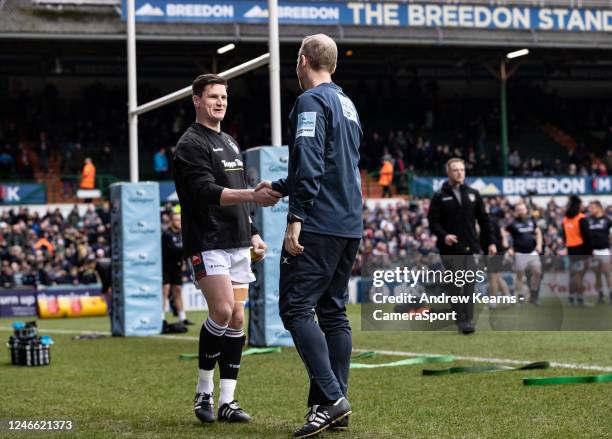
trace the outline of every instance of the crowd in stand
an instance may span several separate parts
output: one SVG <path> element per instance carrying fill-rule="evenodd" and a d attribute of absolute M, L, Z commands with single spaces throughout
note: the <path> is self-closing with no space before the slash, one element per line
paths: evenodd
<path fill-rule="evenodd" d="M 427 217 L 429 206 L 429 199 L 417 199 L 409 201 L 401 201 L 383 206 L 379 204 L 372 208 L 363 207 L 364 233 L 357 259 L 353 268 L 353 274 L 358 275 L 365 274 L 375 269 L 396 264 L 426 263 L 436 260 L 436 237 L 429 231 Z M 545 264 L 557 264 L 560 259 L 555 257 L 566 255 L 567 251 L 561 232 L 565 206 L 557 204 L 552 197 L 545 208 L 530 203 L 530 213 L 542 231 L 544 241 L 542 256 Z M 513 221 L 513 205 L 504 196 L 485 199 L 491 219 L 502 228 Z M 612 204 L 606 207 L 608 216 L 612 216 Z"/>
<path fill-rule="evenodd" d="M 110 255 L 110 206 L 107 202 L 95 209 L 91 204 L 84 214 L 80 215 L 76 206 L 65 218 L 58 209 L 48 211 L 42 216 L 25 208 L 14 209 L 0 214 L 0 258 L 1 262 L 0 287 L 4 287 L 67 284 L 87 284 L 99 282 L 95 270 L 96 259 Z"/>
<path fill-rule="evenodd" d="M 362 160 L 361 167 L 373 171 L 379 171 L 382 159 L 390 156 L 394 165 L 394 171 L 402 173 L 406 171 L 419 175 L 444 175 L 444 164 L 452 157 L 464 158 L 467 175 L 473 176 L 502 175 L 501 151 L 499 145 L 480 143 L 473 144 L 460 136 L 451 144 L 436 143 L 409 130 L 398 131 L 390 131 L 384 136 L 376 132 L 365 137 L 361 148 Z M 508 158 L 509 174 L 513 176 L 530 176 L 534 177 L 562 175 L 601 176 L 612 175 L 612 138 L 609 143 L 611 147 L 602 158 L 592 154 L 582 145 L 574 151 L 565 152 L 562 156 L 549 160 L 538 159 L 533 157 L 522 157 L 518 150 L 511 151 Z"/>
<path fill-rule="evenodd" d="M 88 284 L 100 282 L 96 270 L 96 260 L 110 257 L 110 230 L 111 224 L 109 203 L 104 203 L 96 208 L 90 204 L 82 216 L 76 206 L 64 217 L 59 209 L 49 210 L 42 216 L 23 207 L 6 211 L 0 215 L 0 288 L 23 286 L 71 284 Z M 163 229 L 169 227 L 172 210 L 172 204 L 166 204 L 161 211 L 161 223 Z"/>
<path fill-rule="evenodd" d="M 25 180 L 32 179 L 36 170 L 46 171 L 52 158 L 60 159 L 62 174 L 79 174 L 85 157 L 90 157 L 102 167 L 98 171 L 126 177 L 128 169 L 120 154 L 127 152 L 127 128 L 124 111 L 126 90 L 116 86 L 112 87 L 98 82 L 87 85 L 75 96 L 63 98 L 54 84 L 47 84 L 38 92 L 16 86 L 0 96 L 0 106 L 11 110 L 0 117 L 0 180 L 10 176 Z M 435 84 L 422 84 L 411 91 L 411 97 L 389 120 L 381 119 L 379 108 L 396 101 L 397 96 L 388 96 L 389 102 L 378 102 L 379 94 L 369 95 L 367 90 L 360 90 L 358 107 L 364 119 L 366 132 L 361 150 L 362 158 L 361 167 L 373 171 L 379 171 L 382 157 L 388 154 L 393 158 L 396 172 L 410 171 L 420 175 L 441 173 L 445 162 L 452 156 L 465 159 L 467 175 L 497 175 L 501 173 L 498 102 L 494 99 L 477 101 L 466 98 L 442 98 Z M 513 150 L 509 157 L 509 167 L 511 175 L 532 176 L 561 175 L 612 175 L 612 121 L 605 117 L 605 109 L 594 103 L 581 112 L 572 112 L 572 101 L 564 100 L 556 107 L 544 104 L 552 99 L 541 90 L 530 90 L 528 96 L 537 93 L 538 102 L 510 111 L 511 145 L 516 144 L 518 133 L 526 122 L 518 116 L 540 105 L 536 115 L 522 115 L 526 118 L 539 115 L 563 126 L 580 127 L 579 137 L 589 130 L 601 132 L 604 138 L 593 145 L 577 140 L 577 147 L 571 152 L 559 146 L 560 155 L 546 161 L 527 153 Z M 140 121 L 139 145 L 142 149 L 141 160 L 146 165 L 141 172 L 152 177 L 167 179 L 171 176 L 171 149 L 192 119 L 190 101 L 186 100 L 157 110 Z M 232 96 L 232 103 L 223 127 L 244 149 L 268 143 L 269 127 L 257 118 L 266 113 L 252 111 L 252 96 Z M 138 95 L 143 101 L 160 96 L 161 92 L 144 85 Z M 284 96 L 284 107 L 288 112 L 293 96 Z M 599 149 L 599 158 L 591 153 Z M 592 119 L 597 119 L 597 123 L 586 123 Z"/>
<path fill-rule="evenodd" d="M 42 216 L 25 208 L 17 208 L 0 214 L 0 288 L 32 285 L 77 284 L 87 284 L 99 282 L 95 269 L 96 259 L 110 257 L 110 208 L 107 202 L 95 208 L 90 204 L 82 216 L 75 206 L 65 218 L 58 209 L 48 211 Z M 379 204 L 372 208 L 365 206 L 363 211 L 364 233 L 360 249 L 353 270 L 354 275 L 366 274 L 371 267 L 378 268 L 401 261 L 424 262 L 433 261 L 437 253 L 436 239 L 429 231 L 427 220 L 429 199 L 413 199 L 391 203 L 383 207 Z M 552 200 L 544 208 L 531 205 L 531 213 L 544 235 L 544 258 L 567 254 L 560 230 L 565 206 L 558 205 Z M 486 198 L 486 203 L 491 216 L 502 227 L 512 221 L 512 205 L 505 197 Z M 168 228 L 173 207 L 166 203 L 161 212 L 162 228 Z M 608 215 L 612 215 L 612 205 L 607 207 Z"/>

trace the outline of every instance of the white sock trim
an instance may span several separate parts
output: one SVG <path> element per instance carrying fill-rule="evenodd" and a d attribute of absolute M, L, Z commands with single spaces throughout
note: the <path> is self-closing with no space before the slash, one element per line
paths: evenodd
<path fill-rule="evenodd" d="M 210 317 L 208 317 L 204 324 L 207 330 L 212 334 L 218 336 L 222 336 L 224 335 L 226 331 L 228 326 L 222 326 L 213 321 Z"/>
<path fill-rule="evenodd" d="M 244 336 L 244 332 L 242 328 L 238 329 L 236 329 L 228 327 L 225 332 L 225 336 L 229 337 L 233 337 L 238 338 Z"/>

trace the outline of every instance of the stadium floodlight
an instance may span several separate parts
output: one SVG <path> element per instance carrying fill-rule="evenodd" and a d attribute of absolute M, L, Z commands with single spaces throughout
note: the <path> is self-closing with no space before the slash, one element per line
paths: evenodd
<path fill-rule="evenodd" d="M 234 43 L 230 43 L 217 49 L 217 54 L 221 55 L 222 54 L 226 53 L 232 50 L 236 47 Z"/>
<path fill-rule="evenodd" d="M 514 51 L 507 54 L 506 57 L 508 59 L 513 59 L 519 57 L 524 56 L 529 54 L 529 49 L 523 49 L 515 51 Z"/>

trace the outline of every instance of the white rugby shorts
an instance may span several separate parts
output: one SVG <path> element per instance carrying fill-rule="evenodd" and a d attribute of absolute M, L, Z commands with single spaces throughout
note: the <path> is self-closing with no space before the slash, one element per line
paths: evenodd
<path fill-rule="evenodd" d="M 197 286 L 198 281 L 204 277 L 215 275 L 229 275 L 233 283 L 246 284 L 255 281 L 255 277 L 251 269 L 251 257 L 250 248 L 223 249 L 219 249 L 200 252 L 188 258 L 189 265 L 192 273 L 194 282 Z"/>

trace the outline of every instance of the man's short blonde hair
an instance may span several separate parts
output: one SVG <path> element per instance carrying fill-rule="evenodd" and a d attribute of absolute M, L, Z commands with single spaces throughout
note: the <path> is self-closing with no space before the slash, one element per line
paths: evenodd
<path fill-rule="evenodd" d="M 450 159 L 449 159 L 446 164 L 446 169 L 447 171 L 450 170 L 450 166 L 455 163 L 460 163 L 464 165 L 465 168 L 465 162 L 464 160 L 460 158 L 455 157 Z"/>
<path fill-rule="evenodd" d="M 316 71 L 326 71 L 330 73 L 334 73 L 337 62 L 337 46 L 333 39 L 324 34 L 315 34 L 307 37 L 303 39 L 302 44 L 298 53 L 298 62 L 301 55 L 304 55 L 312 69 Z"/>

